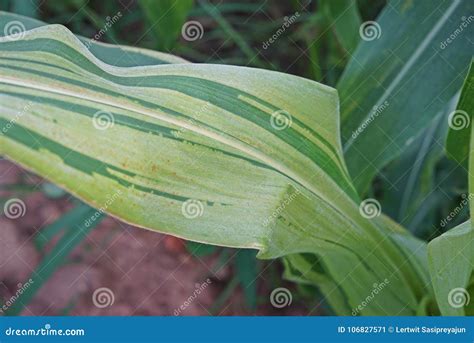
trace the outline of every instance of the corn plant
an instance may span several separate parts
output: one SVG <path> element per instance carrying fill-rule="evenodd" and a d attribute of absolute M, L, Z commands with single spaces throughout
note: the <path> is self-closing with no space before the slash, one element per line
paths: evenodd
<path fill-rule="evenodd" d="M 366 197 L 367 190 L 377 171 L 403 152 L 404 142 L 417 136 L 431 119 L 458 95 L 472 55 L 472 48 L 463 46 L 461 38 L 442 54 L 431 56 L 431 41 L 448 35 L 456 25 L 452 19 L 472 12 L 472 2 L 460 1 L 450 3 L 440 1 L 439 11 L 426 19 L 433 22 L 428 32 L 416 32 L 408 38 L 400 33 L 400 23 L 406 23 L 407 34 L 416 26 L 428 3 L 395 2 L 382 12 L 378 22 L 383 29 L 384 39 L 360 43 L 336 90 L 314 81 L 287 74 L 259 69 L 222 65 L 194 64 L 168 54 L 131 47 L 109 45 L 75 35 L 62 25 L 50 25 L 8 13 L 0 13 L 2 27 L 14 21 L 26 30 L 0 38 L 0 154 L 62 187 L 88 204 L 127 223 L 194 241 L 223 246 L 256 249 L 261 259 L 283 258 L 286 277 L 294 281 L 318 286 L 335 313 L 342 315 L 403 315 L 426 314 L 460 315 L 472 313 L 472 306 L 452 304 L 458 290 L 465 299 L 473 292 L 472 272 L 474 260 L 474 231 L 469 221 L 428 243 L 420 239 L 382 213 L 378 202 Z M 462 162 L 473 148 L 469 141 L 471 126 L 467 125 L 460 130 L 450 129 L 446 150 Z M 472 68 L 466 77 L 457 112 L 472 115 Z M 379 122 L 360 129 L 375 106 L 379 108 L 385 103 L 389 104 Z M 411 74 L 420 69 L 423 77 L 432 74 L 433 87 L 423 87 Z M 406 44 L 398 56 L 390 56 L 388 45 Z M 452 71 L 438 71 L 442 59 L 451 58 Z M 406 110 L 411 102 L 423 114 L 417 119 Z M 376 68 L 372 81 L 365 79 L 370 68 Z M 341 115 L 339 94 L 343 100 Z M 408 128 L 399 135 L 402 125 Z M 453 72 L 461 76 L 452 80 Z M 432 98 L 442 92 L 437 101 Z"/>

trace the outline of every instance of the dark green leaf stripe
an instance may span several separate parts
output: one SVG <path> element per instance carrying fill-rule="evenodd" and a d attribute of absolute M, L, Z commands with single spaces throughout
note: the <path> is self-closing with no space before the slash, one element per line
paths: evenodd
<path fill-rule="evenodd" d="M 269 119 L 269 115 L 251 104 L 240 101 L 239 96 L 244 96 L 274 112 L 281 110 L 252 95 L 219 83 L 199 78 L 171 75 L 164 76 L 160 75 L 141 77 L 119 77 L 106 72 L 81 55 L 77 56 L 77 51 L 63 43 L 49 39 L 38 39 L 33 46 L 29 41 L 6 43 L 2 46 L 2 51 L 20 52 L 39 51 L 61 57 L 66 61 L 72 61 L 77 67 L 117 84 L 130 87 L 148 87 L 174 90 L 210 103 L 246 119 L 275 134 L 285 142 L 310 158 L 324 169 L 326 173 L 342 186 L 345 191 L 355 198 L 355 194 L 352 190 L 349 179 L 340 157 L 334 147 L 320 135 L 306 125 L 296 117 L 292 118 L 295 125 L 284 130 L 278 131 L 272 128 Z M 119 93 L 82 81 L 78 81 L 58 74 L 65 69 L 49 72 L 11 65 L 2 64 L 0 67 L 18 70 L 86 88 L 115 96 Z M 325 145 L 326 149 L 332 154 L 331 158 L 315 144 L 309 140 L 303 141 L 301 135 L 293 128 L 296 126 L 311 134 L 314 139 Z M 153 108 L 157 105 L 134 97 L 127 97 L 131 100 L 149 108 Z M 165 112 L 170 110 L 161 107 Z M 334 163 L 332 158 L 337 159 Z M 68 69 L 72 72 L 76 71 Z"/>
<path fill-rule="evenodd" d="M 123 125 L 133 129 L 174 140 L 185 143 L 194 144 L 205 147 L 214 151 L 229 155 L 262 168 L 270 169 L 277 172 L 276 170 L 260 162 L 242 155 L 240 155 L 214 147 L 182 139 L 175 133 L 179 132 L 169 127 L 168 127 L 126 116 L 115 113 L 111 113 L 114 117 L 114 124 Z M 32 95 L 27 93 L 4 91 L 3 94 L 10 95 L 19 98 L 25 99 L 31 102 L 39 101 L 39 102 L 52 104 L 56 107 L 65 110 L 70 110 L 70 103 L 50 97 L 45 97 L 37 95 Z M 96 109 L 92 107 L 75 104 L 74 109 L 75 113 L 89 117 L 92 121 Z M 23 87 L 19 87 L 19 89 L 26 89 Z"/>

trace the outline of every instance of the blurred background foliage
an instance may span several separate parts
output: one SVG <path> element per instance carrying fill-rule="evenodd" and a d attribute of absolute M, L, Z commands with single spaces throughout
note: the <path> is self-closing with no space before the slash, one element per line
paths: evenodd
<path fill-rule="evenodd" d="M 99 40 L 114 44 L 124 44 L 167 52 L 197 63 L 229 64 L 262 68 L 298 75 L 335 87 L 343 71 L 360 42 L 359 29 L 362 22 L 375 19 L 387 3 L 383 0 L 302 0 L 280 1 L 275 0 L 249 1 L 168 0 L 108 1 L 76 0 L 0 0 L 0 9 L 36 18 L 45 22 L 63 24 L 76 34 L 91 38 L 99 32 L 114 15 L 121 11 L 122 18 L 109 27 Z M 445 111 L 432 120 L 404 153 L 380 171 L 366 194 L 379 200 L 384 212 L 422 238 L 428 240 L 468 219 L 468 206 L 452 221 L 442 226 L 441 221 L 461 202 L 463 194 L 467 193 L 467 177 L 465 169 L 445 157 L 444 144 L 447 128 L 446 114 L 450 112 Z M 187 241 L 186 250 L 197 257 L 218 255 L 220 263 L 232 263 L 234 275 L 216 300 L 210 312 L 217 314 L 235 290 L 240 287 L 245 295 L 246 307 L 251 312 L 269 299 L 258 294 L 257 275 L 265 270 L 270 276 L 272 287 L 280 285 L 281 266 L 275 263 L 256 261 L 254 251 L 248 251 L 214 247 Z M 43 230 L 47 237 L 53 237 L 61 228 L 72 227 L 78 216 L 90 213 L 80 203 L 76 209 L 63 215 L 57 222 Z M 315 296 L 316 289 L 299 284 L 297 297 L 312 310 L 316 304 L 322 313 L 330 313 L 322 299 Z M 202 38 L 192 41 L 184 40 L 181 31 L 184 23 L 191 20 L 199 22 L 204 29 Z M 45 183 L 40 190 L 54 199 L 64 196 L 61 190 Z M 18 193 L 38 191 L 37 187 L 29 190 L 28 184 L 0 185 Z M 296 18 L 272 44 L 263 45 L 290 18 Z M 50 276 L 64 261 L 56 258 L 43 278 Z M 37 241 L 38 250 L 43 248 L 45 242 Z M 31 290 L 30 299 L 41 284 Z"/>

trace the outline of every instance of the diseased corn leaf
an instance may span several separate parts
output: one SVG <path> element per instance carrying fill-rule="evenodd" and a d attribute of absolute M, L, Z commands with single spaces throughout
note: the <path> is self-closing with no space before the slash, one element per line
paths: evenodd
<path fill-rule="evenodd" d="M 373 287 L 388 280 L 383 296 L 375 297 L 359 314 L 384 314 L 387 307 L 394 314 L 414 314 L 422 298 L 430 291 L 425 258 L 426 245 L 382 215 L 370 220 L 360 214 L 358 197 L 349 178 L 343 159 L 339 133 L 337 94 L 335 90 L 312 81 L 289 75 L 256 69 L 218 65 L 178 64 L 125 68 L 103 63 L 65 28 L 58 24 L 28 30 L 21 39 L 0 38 L 0 154 L 58 184 L 93 206 L 134 225 L 200 242 L 226 246 L 259 249 L 261 258 L 272 258 L 290 254 L 311 253 L 319 258 L 325 277 L 344 294 L 348 306 L 354 308 L 370 295 Z"/>
<path fill-rule="evenodd" d="M 320 262 L 315 255 L 307 254 L 289 255 L 283 259 L 285 268 L 284 277 L 289 280 L 292 281 L 305 284 L 318 285 L 322 293 L 325 294 L 325 300 L 330 304 L 331 308 L 336 310 L 339 315 L 351 315 L 351 313 L 356 306 L 351 307 L 344 292 L 328 275 L 324 270 Z"/>
<path fill-rule="evenodd" d="M 450 126 L 446 143 L 446 150 L 449 157 L 455 160 L 459 163 L 464 164 L 467 160 L 469 153 L 469 143 L 471 131 L 474 106 L 474 72 L 473 63 L 472 60 L 466 77 L 456 111 L 452 113 L 451 117 L 449 118 Z"/>
<path fill-rule="evenodd" d="M 474 34 L 474 25 L 469 25 L 473 19 L 474 2 L 467 0 L 443 0 L 429 1 L 391 0 L 371 27 L 368 23 L 360 27 L 363 40 L 359 45 L 337 86 L 341 99 L 341 112 L 342 138 L 347 165 L 356 187 L 360 194 L 364 194 L 373 178 L 382 167 L 405 151 L 426 125 L 460 89 L 466 70 L 474 51 L 474 47 L 469 40 Z"/>
<path fill-rule="evenodd" d="M 129 67 L 150 65 L 187 63 L 184 59 L 176 56 L 156 51 L 126 46 L 103 43 L 96 40 L 87 38 L 77 35 L 79 39 L 97 58 L 106 63 L 121 67 Z M 48 25 L 44 22 L 17 14 L 0 11 L 0 36 L 6 35 L 8 31 L 6 28 L 8 24 L 21 30 L 23 29 L 28 30 Z"/>
<path fill-rule="evenodd" d="M 469 287 L 471 276 L 474 269 L 474 231 L 469 220 L 433 240 L 428 245 L 429 265 L 431 277 L 438 305 L 442 315 L 465 315 L 464 307 L 468 305 L 468 299 L 474 297 L 474 294 L 469 294 L 473 289 Z"/>
<path fill-rule="evenodd" d="M 148 30 L 153 32 L 157 39 L 156 49 L 163 50 L 169 51 L 173 48 L 177 41 L 189 12 L 193 8 L 194 0 L 182 0 L 178 1 L 174 0 L 162 0 L 158 1 L 154 0 L 139 0 L 139 3 L 142 8 L 144 13 L 148 20 L 149 24 Z"/>

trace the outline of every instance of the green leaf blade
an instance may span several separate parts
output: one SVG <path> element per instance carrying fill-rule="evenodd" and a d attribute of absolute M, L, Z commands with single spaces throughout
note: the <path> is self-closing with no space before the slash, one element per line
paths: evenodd
<path fill-rule="evenodd" d="M 339 82 L 337 87 L 341 97 L 341 119 L 343 144 L 348 167 L 359 193 L 364 194 L 373 178 L 385 165 L 403 152 L 426 125 L 458 91 L 461 86 L 466 66 L 470 62 L 474 50 L 469 41 L 473 31 L 472 25 L 465 26 L 462 17 L 472 12 L 474 4 L 469 1 L 441 1 L 431 2 L 392 1 L 383 11 L 376 21 L 374 38 L 369 36 L 359 46 Z M 462 25 L 462 32 L 446 46 L 442 44 Z M 426 80 L 421 87 L 419 80 Z"/>

